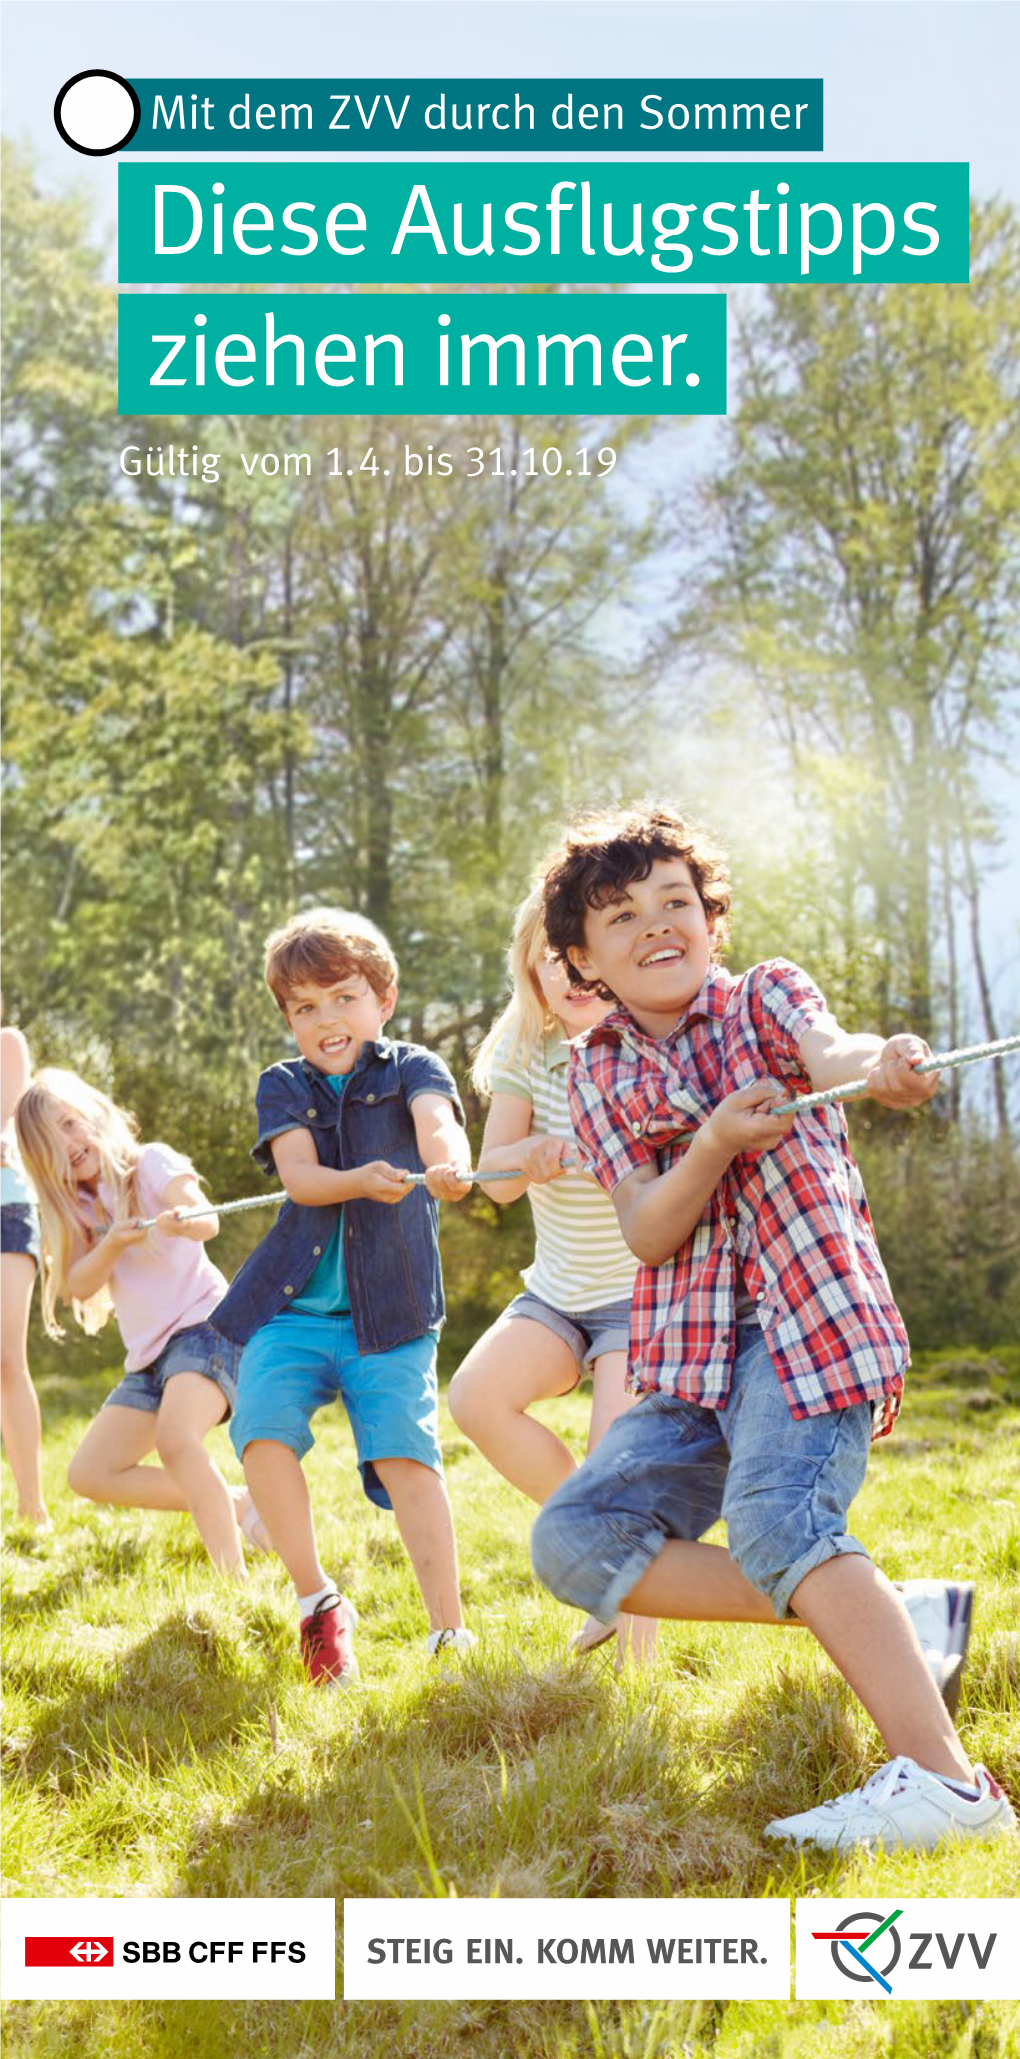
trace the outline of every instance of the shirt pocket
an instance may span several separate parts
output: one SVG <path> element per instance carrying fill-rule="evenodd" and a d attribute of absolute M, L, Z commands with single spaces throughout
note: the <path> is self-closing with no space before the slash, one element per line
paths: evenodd
<path fill-rule="evenodd" d="M 689 1137 L 705 1118 L 692 1098 L 675 1089 L 680 1097 L 677 1101 L 667 1094 L 665 1080 L 624 1088 L 617 1097 L 615 1105 L 619 1126 L 625 1136 L 639 1144 L 645 1143 L 655 1152 L 675 1141 Z"/>

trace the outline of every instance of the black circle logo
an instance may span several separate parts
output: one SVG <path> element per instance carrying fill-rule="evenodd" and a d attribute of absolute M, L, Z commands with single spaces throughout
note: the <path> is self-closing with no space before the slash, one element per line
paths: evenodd
<path fill-rule="evenodd" d="M 55 99 L 53 112 L 55 125 L 63 141 L 80 154 L 95 156 L 109 155 L 123 149 L 135 135 L 141 121 L 141 103 L 133 86 L 118 73 L 102 69 L 91 69 L 77 73 L 62 86 Z"/>

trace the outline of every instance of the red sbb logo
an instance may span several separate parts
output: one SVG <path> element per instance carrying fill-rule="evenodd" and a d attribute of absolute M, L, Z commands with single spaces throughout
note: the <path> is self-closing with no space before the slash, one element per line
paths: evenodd
<path fill-rule="evenodd" d="M 114 1962 L 114 1937 L 25 1937 L 25 1967 L 110 1967 Z"/>

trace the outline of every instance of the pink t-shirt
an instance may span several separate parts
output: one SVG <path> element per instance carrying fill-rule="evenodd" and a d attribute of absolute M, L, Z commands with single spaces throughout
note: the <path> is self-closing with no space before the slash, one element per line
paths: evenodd
<path fill-rule="evenodd" d="M 206 1320 L 226 1293 L 227 1280 L 208 1258 L 205 1245 L 184 1237 L 170 1237 L 151 1229 L 144 1240 L 127 1247 L 118 1259 L 109 1278 L 116 1314 L 126 1350 L 125 1371 L 135 1371 L 152 1364 L 176 1332 Z M 139 1215 L 153 1217 L 163 1208 L 165 1191 L 172 1180 L 195 1171 L 190 1159 L 167 1145 L 159 1142 L 144 1145 L 137 1160 L 136 1183 Z M 112 1214 L 113 1197 L 101 1182 L 97 1197 L 108 1215 Z"/>

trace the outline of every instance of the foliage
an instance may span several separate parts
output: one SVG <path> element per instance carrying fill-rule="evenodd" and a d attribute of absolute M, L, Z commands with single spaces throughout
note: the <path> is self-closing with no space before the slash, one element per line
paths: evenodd
<path fill-rule="evenodd" d="M 984 755 L 1007 730 L 1010 603 L 1016 588 L 1016 228 L 1003 209 L 978 213 L 972 288 L 775 288 L 747 309 L 737 339 L 737 403 L 698 497 L 686 425 L 586 419 L 130 419 L 115 414 L 114 302 L 81 200 L 48 197 L 19 153 L 5 151 L 4 517 L 6 1002 L 38 1059 L 76 1064 L 137 1109 L 143 1128 L 189 1149 L 221 1198 L 258 1185 L 247 1157 L 256 1071 L 289 1048 L 259 975 L 262 937 L 293 906 L 321 899 L 357 904 L 390 930 L 403 971 L 398 1030 L 440 1045 L 460 1076 L 502 997 L 510 912 L 564 816 L 579 803 L 656 790 L 715 820 L 734 853 L 734 966 L 781 953 L 807 964 L 849 1027 L 896 1027 L 905 1017 L 963 1041 L 968 952 L 987 1033 L 997 1028 L 981 933 L 982 871 L 996 855 Z M 1001 1156 L 962 1123 L 958 1074 L 941 1113 L 917 1126 L 855 1120 L 896 1285 L 918 1337 L 985 1339 L 1014 1318 L 1018 1292 L 1005 1077 L 989 1070 Z M 448 1230 L 450 1299 L 459 1336 L 492 1305 L 486 1279 L 513 1279 L 527 1232 L 478 1201 Z M 612 443 L 620 457 L 612 479 L 527 477 L 524 450 Z M 500 450 L 501 476 L 405 475 L 405 452 Z M 220 478 L 123 473 L 119 452 L 216 451 Z M 678 621 L 650 620 L 664 574 L 675 580 L 679 552 L 686 583 Z M 291 465 L 267 477 L 258 452 L 292 453 Z M 258 1233 L 251 1220 L 225 1240 L 231 1257 Z"/>

